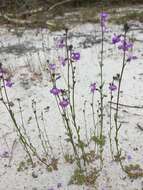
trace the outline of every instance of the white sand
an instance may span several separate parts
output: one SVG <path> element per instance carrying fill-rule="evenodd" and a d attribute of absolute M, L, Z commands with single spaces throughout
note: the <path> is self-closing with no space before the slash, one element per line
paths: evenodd
<path fill-rule="evenodd" d="M 46 64 L 46 58 L 54 62 L 57 60 L 52 56 L 59 54 L 54 50 L 53 43 L 53 38 L 63 34 L 59 32 L 51 33 L 46 30 L 38 31 L 34 30 L 24 31 L 22 37 L 18 37 L 10 32 L 5 28 L 0 28 L 0 34 L 1 49 L 0 60 L 4 66 L 10 68 L 14 74 L 13 80 L 15 84 L 12 89 L 8 89 L 10 99 L 14 104 L 13 109 L 18 120 L 20 122 L 20 114 L 18 108 L 17 98 L 21 99 L 23 113 L 28 133 L 33 142 L 40 152 L 41 148 L 36 127 L 31 107 L 31 100 L 35 99 L 37 103 L 38 116 L 40 117 L 40 113 L 48 106 L 50 106 L 50 110 L 44 114 L 48 134 L 56 156 L 60 158 L 58 166 L 58 170 L 51 173 L 46 171 L 45 166 L 38 166 L 33 169 L 30 166 L 26 171 L 16 172 L 20 161 L 25 160 L 25 153 L 19 143 L 16 143 L 13 154 L 13 158 L 10 167 L 5 166 L 9 163 L 9 158 L 0 158 L 0 190 L 31 190 L 35 188 L 38 190 L 48 190 L 49 187 L 56 189 L 57 183 L 61 182 L 63 190 L 85 190 L 93 188 L 80 186 L 67 185 L 74 169 L 74 165 L 65 164 L 61 150 L 59 137 L 61 135 L 65 153 L 68 148 L 64 140 L 65 136 L 64 127 L 53 96 L 49 92 L 51 85 L 47 74 L 43 71 L 43 78 L 41 82 L 38 80 L 31 81 L 30 77 L 34 74 L 25 66 L 29 61 L 33 70 L 38 73 L 41 61 L 43 68 Z M 89 40 L 91 38 L 93 42 L 100 39 L 99 25 L 86 24 L 70 29 L 70 42 L 74 45 L 75 49 L 81 53 L 81 59 L 77 65 L 76 109 L 79 115 L 79 123 L 83 124 L 82 111 L 84 101 L 87 100 L 88 129 L 92 128 L 90 104 L 91 100 L 91 95 L 89 89 L 90 82 L 99 82 L 98 72 L 99 72 L 98 58 L 100 50 L 100 44 L 90 45 Z M 120 116 L 123 123 L 120 133 L 120 140 L 121 146 L 126 157 L 124 164 L 139 164 L 143 167 L 143 131 L 137 128 L 137 122 L 143 127 L 143 109 L 136 109 L 123 107 L 120 111 Z M 133 36 L 136 40 L 134 46 L 134 52 L 138 59 L 128 64 L 124 76 L 122 86 L 123 95 L 121 99 L 121 103 L 130 105 L 143 106 L 143 52 L 143 35 L 141 30 L 130 31 L 129 36 Z M 141 178 L 133 180 L 129 179 L 116 162 L 111 162 L 111 158 L 109 150 L 109 143 L 106 143 L 104 153 L 104 167 L 97 181 L 97 190 L 139 190 L 143 189 L 143 181 Z M 121 64 L 121 56 L 118 49 L 111 44 L 111 39 L 112 33 L 121 33 L 121 27 L 111 25 L 111 32 L 106 34 L 105 53 L 104 67 L 105 93 L 108 93 L 108 85 L 111 81 L 113 75 L 120 72 Z M 11 150 L 14 139 L 18 140 L 14 127 L 3 105 L 0 102 L 0 156 L 3 155 L 3 151 L 8 149 L 6 142 Z M 18 50 L 14 48 L 19 44 L 23 45 L 27 48 L 18 54 Z M 106 112 L 105 131 L 106 135 L 109 127 L 107 124 L 108 120 Z M 91 46 L 83 50 L 82 45 L 85 40 L 88 42 L 84 45 Z M 33 170 L 39 177 L 33 179 L 32 174 Z M 6 51 L 6 47 L 12 46 L 10 53 Z M 132 159 L 128 161 L 127 156 L 131 155 Z M 28 125 L 29 117 L 33 118 Z M 109 96 L 104 100 L 108 103 Z M 60 88 L 62 84 L 58 82 Z M 63 68 L 63 74 L 66 68 Z M 42 42 L 44 45 L 44 53 Z"/>

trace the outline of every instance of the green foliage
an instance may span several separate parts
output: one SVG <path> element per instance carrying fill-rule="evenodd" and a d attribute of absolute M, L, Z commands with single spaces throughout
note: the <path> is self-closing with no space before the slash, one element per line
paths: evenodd
<path fill-rule="evenodd" d="M 26 169 L 27 169 L 26 163 L 23 161 L 22 160 L 19 164 L 18 168 L 17 169 L 18 172 L 23 171 Z"/>
<path fill-rule="evenodd" d="M 78 169 L 77 168 L 74 172 L 73 176 L 72 176 L 70 181 L 69 184 L 83 185 L 85 182 L 85 176 L 83 172 L 84 171 L 82 171 Z"/>
<path fill-rule="evenodd" d="M 71 164 L 75 161 L 74 156 L 69 154 L 66 154 L 65 153 L 64 158 L 66 162 Z"/>
<path fill-rule="evenodd" d="M 102 136 L 101 138 L 94 135 L 95 136 L 92 136 L 91 140 L 92 140 L 98 145 L 104 146 L 105 144 L 105 136 Z"/>
<path fill-rule="evenodd" d="M 87 185 L 95 185 L 96 180 L 98 176 L 98 173 L 96 169 L 94 167 L 92 171 L 89 171 L 91 172 L 87 174 L 87 172 L 85 175 L 84 171 L 82 171 L 78 169 L 75 170 L 73 175 L 72 176 L 70 181 L 69 184 L 84 185 L 84 184 Z"/>

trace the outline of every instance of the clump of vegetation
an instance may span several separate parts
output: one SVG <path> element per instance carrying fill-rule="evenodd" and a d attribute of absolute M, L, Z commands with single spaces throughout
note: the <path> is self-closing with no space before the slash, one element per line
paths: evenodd
<path fill-rule="evenodd" d="M 99 174 L 97 170 L 95 169 L 94 169 L 88 173 L 87 173 L 84 171 L 83 171 L 76 169 L 74 172 L 74 173 L 71 178 L 69 184 L 83 185 L 84 184 L 88 186 L 92 186 L 95 185 L 96 180 Z"/>
<path fill-rule="evenodd" d="M 70 163 L 71 164 L 75 161 L 74 156 L 69 154 L 65 154 L 64 157 L 66 163 Z"/>
<path fill-rule="evenodd" d="M 18 172 L 23 171 L 26 169 L 27 169 L 26 163 L 23 161 L 22 160 L 19 164 L 18 168 L 17 169 Z"/>
<path fill-rule="evenodd" d="M 46 168 L 48 172 L 51 172 L 55 170 L 58 170 L 58 159 L 53 158 L 51 162 Z"/>
<path fill-rule="evenodd" d="M 131 164 L 129 166 L 125 166 L 125 170 L 129 177 L 132 178 L 137 179 L 135 178 L 143 177 L 143 170 L 139 164 L 133 164 L 135 165 Z"/>
<path fill-rule="evenodd" d="M 32 160 L 28 159 L 25 161 L 21 161 L 18 166 L 17 169 L 18 173 L 19 172 L 29 169 L 27 168 L 31 166 L 31 161 Z M 33 163 L 32 168 L 36 167 L 36 163 L 37 162 Z"/>

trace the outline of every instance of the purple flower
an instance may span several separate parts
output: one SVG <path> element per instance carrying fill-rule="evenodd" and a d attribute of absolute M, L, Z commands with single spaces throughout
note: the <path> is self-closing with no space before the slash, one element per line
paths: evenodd
<path fill-rule="evenodd" d="M 10 157 L 10 152 L 7 150 L 2 149 L 1 151 L 0 149 L 0 157 L 2 158 L 6 158 Z"/>
<path fill-rule="evenodd" d="M 131 155 L 128 155 L 127 158 L 129 162 L 132 158 Z"/>
<path fill-rule="evenodd" d="M 67 107 L 69 104 L 69 103 L 68 99 L 63 98 L 63 100 L 61 100 L 59 104 L 63 109 Z"/>
<path fill-rule="evenodd" d="M 116 91 L 117 90 L 117 86 L 113 83 L 109 83 L 109 89 L 112 93 L 112 91 Z"/>
<path fill-rule="evenodd" d="M 65 66 L 66 64 L 67 59 L 59 56 L 58 59 L 62 66 Z"/>
<path fill-rule="evenodd" d="M 80 53 L 78 52 L 72 52 L 71 54 L 71 58 L 75 61 L 81 60 L 80 59 Z"/>
<path fill-rule="evenodd" d="M 96 86 L 96 83 L 92 83 L 90 86 L 90 89 L 93 94 L 97 89 Z"/>
<path fill-rule="evenodd" d="M 127 40 L 122 40 L 121 43 L 122 44 L 118 46 L 118 49 L 122 49 L 123 51 L 127 51 L 134 46 L 133 45 L 133 44 L 129 42 L 125 41 Z"/>
<path fill-rule="evenodd" d="M 12 81 L 11 83 L 11 79 L 10 81 L 9 79 L 5 81 L 6 83 L 5 82 L 6 87 L 12 88 L 10 87 L 12 87 L 14 83 Z"/>
<path fill-rule="evenodd" d="M 103 12 L 99 14 L 101 15 L 100 16 L 101 22 L 103 19 L 104 22 L 107 21 L 108 17 L 108 13 L 104 12 Z"/>
<path fill-rule="evenodd" d="M 49 69 L 53 71 L 55 71 L 56 68 L 56 64 L 49 64 Z"/>
<path fill-rule="evenodd" d="M 57 48 L 63 48 L 65 46 L 65 42 L 64 38 L 59 39 L 57 42 L 57 46 L 56 44 Z"/>
<path fill-rule="evenodd" d="M 102 27 L 104 32 L 108 31 L 107 30 L 106 23 L 108 19 L 108 13 L 104 12 L 100 13 L 100 19 L 101 27 Z"/>
<path fill-rule="evenodd" d="M 131 55 L 132 54 L 128 55 L 127 62 L 131 62 L 129 61 L 133 60 L 137 59 L 137 56 Z"/>
<path fill-rule="evenodd" d="M 61 188 L 62 186 L 61 182 L 60 184 L 59 182 L 57 185 L 57 188 Z"/>
<path fill-rule="evenodd" d="M 58 87 L 53 87 L 50 91 L 50 93 L 56 96 L 60 94 L 59 93 L 61 92 L 61 89 L 56 88 Z"/>
<path fill-rule="evenodd" d="M 112 44 L 116 44 L 116 43 L 120 42 L 121 38 L 121 35 L 118 35 L 114 34 L 114 36 L 112 38 Z"/>

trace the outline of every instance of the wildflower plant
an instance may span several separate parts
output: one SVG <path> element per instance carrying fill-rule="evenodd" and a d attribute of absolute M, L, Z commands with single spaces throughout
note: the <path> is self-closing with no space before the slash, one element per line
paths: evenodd
<path fill-rule="evenodd" d="M 38 152 L 37 150 L 31 141 L 29 135 L 28 137 L 27 131 L 24 124 L 24 120 L 22 112 L 21 101 L 20 99 L 17 99 L 19 107 L 20 116 L 21 120 L 21 124 L 20 125 L 12 109 L 12 106 L 8 95 L 7 88 L 12 88 L 14 84 L 11 80 L 11 79 L 1 63 L 0 64 L 0 101 L 2 102 L 6 109 L 14 125 L 21 144 L 28 157 L 29 162 L 31 163 L 34 168 L 35 163 L 34 165 L 33 156 L 34 156 L 42 163 L 47 166 L 48 168 L 50 164 L 45 161 Z M 33 105 L 33 109 L 36 122 L 39 131 L 39 135 L 43 149 L 45 152 L 45 156 L 47 156 L 47 147 L 45 143 L 46 142 L 45 140 L 43 141 L 42 135 L 43 135 L 40 128 L 37 116 L 37 113 L 35 108 L 34 105 Z M 36 102 L 32 103 L 34 104 Z"/>
<path fill-rule="evenodd" d="M 55 76 L 56 72 L 52 73 L 50 72 L 51 79 L 53 86 L 50 91 L 51 94 L 55 96 L 58 108 L 63 119 L 67 137 L 66 140 L 71 143 L 75 157 L 78 166 L 81 170 L 81 159 L 80 161 L 81 154 L 84 159 L 84 151 L 85 143 L 81 140 L 80 129 L 80 128 L 77 123 L 75 104 L 75 97 L 76 73 L 76 65 L 77 63 L 80 59 L 80 53 L 75 51 L 73 48 L 73 46 L 68 44 L 68 29 L 66 29 L 65 32 L 65 36 L 60 42 L 63 44 L 58 46 L 58 47 L 63 49 L 64 47 L 66 57 L 61 56 L 57 58 L 60 60 L 62 66 L 66 67 L 67 71 L 66 78 L 66 84 L 67 84 L 65 89 L 60 89 L 62 88 L 57 87 L 57 82 L 55 78 Z M 74 137 L 75 133 L 76 135 L 76 140 Z M 84 164 L 85 166 L 85 162 L 84 160 Z M 78 152 L 80 151 L 81 153 Z"/>
<path fill-rule="evenodd" d="M 125 24 L 124 27 L 124 34 L 120 35 L 120 40 L 116 40 L 116 44 L 117 44 L 119 50 L 122 51 L 122 65 L 121 70 L 119 76 L 117 92 L 116 109 L 114 117 L 115 125 L 115 139 L 117 151 L 117 154 L 120 158 L 121 154 L 121 150 L 119 149 L 118 134 L 121 127 L 121 124 L 118 119 L 119 115 L 119 109 L 120 95 L 121 87 L 124 71 L 126 67 L 128 60 L 129 62 L 129 57 L 126 56 L 130 53 L 130 52 L 133 46 L 133 44 L 128 40 L 127 36 L 128 30 L 129 32 L 129 28 L 128 24 Z M 132 58 L 133 57 L 130 57 L 130 61 Z M 116 38 L 118 38 L 117 36 Z M 113 39 L 112 40 L 113 42 Z"/>
<path fill-rule="evenodd" d="M 122 169 L 122 170 L 128 174 L 128 172 L 124 166 L 122 162 L 123 157 L 122 152 L 122 150 L 119 143 L 119 133 L 122 126 L 122 125 L 119 119 L 119 112 L 120 98 L 122 83 L 123 78 L 125 70 L 127 66 L 127 64 L 133 60 L 137 59 L 137 56 L 134 55 L 133 50 L 133 44 L 130 40 L 128 36 L 129 29 L 130 29 L 127 23 L 125 24 L 124 25 L 124 33 L 122 34 L 116 35 L 115 33 L 112 39 L 112 44 L 115 44 L 118 48 L 119 52 L 120 50 L 122 54 L 122 64 L 121 68 L 120 73 L 113 77 L 113 82 L 109 84 L 109 88 L 111 96 L 110 101 L 110 133 L 109 131 L 110 146 L 111 154 L 113 159 L 119 162 Z M 112 104 L 113 94 L 115 90 L 117 94 L 115 104 L 114 122 L 115 124 L 115 136 L 114 136 L 116 148 L 116 154 L 114 154 L 114 152 L 112 148 L 112 131 L 113 127 L 112 120 Z M 115 79 L 116 81 L 116 86 L 115 83 Z"/>
<path fill-rule="evenodd" d="M 104 123 L 104 98 L 106 97 L 104 93 L 104 86 L 105 82 L 103 76 L 104 78 L 103 74 L 104 58 L 104 42 L 105 34 L 108 30 L 107 29 L 107 23 L 109 16 L 107 12 L 102 11 L 99 16 L 100 16 L 100 20 L 101 36 L 101 45 L 100 58 L 99 62 L 100 74 L 100 80 L 98 90 L 100 97 L 99 103 L 98 104 L 99 108 L 98 109 L 99 125 L 99 129 L 96 135 L 95 137 L 94 135 L 94 139 L 97 145 L 99 145 L 100 151 L 100 161 L 101 159 L 100 170 L 101 170 L 103 166 L 103 160 L 102 155 L 103 151 L 103 147 L 105 143 L 105 137 L 103 133 Z M 95 123 L 95 121 L 93 122 Z M 95 124 L 93 125 L 95 126 Z M 93 86 L 92 87 L 93 89 Z M 92 109 L 93 111 L 93 108 Z"/>

